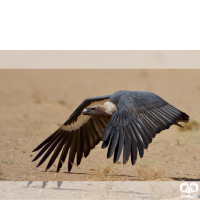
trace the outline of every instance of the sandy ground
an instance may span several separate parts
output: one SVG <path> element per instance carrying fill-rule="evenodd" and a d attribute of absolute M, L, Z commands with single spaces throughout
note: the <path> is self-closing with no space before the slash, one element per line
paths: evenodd
<path fill-rule="evenodd" d="M 199 154 L 200 148 L 200 130 L 199 126 L 200 118 L 200 108 L 199 104 L 200 90 L 200 70 L 0 70 L 0 165 L 0 180 L 13 180 L 18 181 L 27 180 L 37 181 L 41 180 L 52 181 L 63 180 L 67 181 L 102 180 L 130 181 L 135 180 L 188 180 L 200 181 L 200 158 Z M 36 154 L 31 151 L 64 122 L 74 110 L 85 98 L 90 97 L 111 94 L 119 90 L 126 90 L 137 91 L 141 90 L 154 92 L 179 109 L 187 113 L 190 117 L 192 123 L 187 125 L 184 130 L 175 126 L 158 134 L 145 152 L 143 159 L 138 159 L 137 163 L 132 167 L 130 159 L 126 165 L 121 164 L 122 159 L 116 164 L 112 164 L 112 159 L 106 159 L 107 149 L 101 149 L 101 144 L 95 147 L 87 158 L 83 158 L 82 162 L 80 166 L 74 166 L 70 174 L 67 171 L 67 164 L 66 162 L 60 172 L 56 174 L 56 168 L 57 162 L 46 172 L 44 172 L 47 162 L 38 168 L 36 168 L 38 161 L 31 162 Z"/>

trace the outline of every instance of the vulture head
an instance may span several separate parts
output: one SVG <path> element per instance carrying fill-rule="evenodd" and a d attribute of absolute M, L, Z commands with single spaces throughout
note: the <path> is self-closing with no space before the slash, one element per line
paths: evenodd
<path fill-rule="evenodd" d="M 95 105 L 91 107 L 84 109 L 82 112 L 83 115 L 87 115 L 99 117 L 106 118 L 111 118 L 111 117 L 113 114 L 117 109 L 117 108 L 113 103 L 109 102 L 105 102 L 103 105 L 97 104 L 99 105 Z"/>
<path fill-rule="evenodd" d="M 83 155 L 86 158 L 94 147 L 101 141 L 103 141 L 102 148 L 108 148 L 107 154 L 107 158 L 113 157 L 113 162 L 116 163 L 122 154 L 123 158 L 123 164 L 126 164 L 130 157 L 132 165 L 134 165 L 137 159 L 138 154 L 142 158 L 145 150 L 155 137 L 159 133 L 165 129 L 169 129 L 172 124 L 182 127 L 178 122 L 183 122 L 187 123 L 189 120 L 189 116 L 173 106 L 154 93 L 142 91 L 126 91 L 124 90 L 113 93 L 115 94 L 85 99 L 76 109 L 65 123 L 32 151 L 34 152 L 40 150 L 33 160 L 34 161 L 43 156 L 37 166 L 40 166 L 51 154 L 51 157 L 46 167 L 47 171 L 52 165 L 60 153 L 57 166 L 57 173 L 60 169 L 68 156 L 68 171 L 70 172 L 74 163 L 78 166 L 81 162 Z"/>

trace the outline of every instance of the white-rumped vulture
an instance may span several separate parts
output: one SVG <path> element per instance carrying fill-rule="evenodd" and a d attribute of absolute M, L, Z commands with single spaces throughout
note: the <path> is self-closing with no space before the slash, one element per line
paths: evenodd
<path fill-rule="evenodd" d="M 143 157 L 144 151 L 155 136 L 163 130 L 167 129 L 174 124 L 183 127 L 178 122 L 189 122 L 189 116 L 185 113 L 179 110 L 155 94 L 150 92 L 140 91 L 118 91 L 111 95 L 97 97 L 85 99 L 72 114 L 66 122 L 51 135 L 32 151 L 40 150 L 40 151 L 33 160 L 34 161 L 44 154 L 37 167 L 41 165 L 48 157 L 52 152 L 52 155 L 47 165 L 46 170 L 50 168 L 59 154 L 61 152 L 57 167 L 57 172 L 60 170 L 68 154 L 68 171 L 71 172 L 75 157 L 77 166 L 81 163 L 82 156 L 87 157 L 92 149 L 101 141 L 103 141 L 102 148 L 106 148 L 108 146 L 107 158 L 110 158 L 114 153 L 113 162 L 116 163 L 120 157 L 123 148 L 123 164 L 126 164 L 131 154 L 131 162 L 133 166 L 137 159 L 137 150 L 141 158 Z"/>

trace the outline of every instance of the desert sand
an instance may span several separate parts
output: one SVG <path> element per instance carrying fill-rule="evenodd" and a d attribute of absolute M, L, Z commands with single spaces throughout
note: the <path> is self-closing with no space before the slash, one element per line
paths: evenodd
<path fill-rule="evenodd" d="M 172 70 L 167 69 L 153 70 L 138 69 L 122 70 L 98 70 L 64 69 L 60 70 L 52 69 L 37 69 L 32 70 L 18 69 L 0 69 L 0 138 L 0 180 L 13 181 L 37 181 L 41 180 L 52 181 L 62 180 L 69 181 L 77 181 L 110 180 L 123 181 L 146 180 L 200 180 L 200 158 L 199 154 L 200 150 L 200 108 L 199 104 L 200 100 L 200 70 Z M 65 122 L 74 110 L 85 98 L 110 94 L 120 90 L 143 91 L 149 91 L 155 93 L 182 111 L 187 113 L 190 117 L 191 124 L 182 124 L 186 127 L 183 129 L 173 125 L 167 130 L 160 132 L 145 151 L 143 159 L 138 158 L 136 164 L 132 167 L 130 159 L 126 165 L 122 165 L 122 157 L 117 164 L 113 164 L 112 158 L 106 159 L 107 149 L 101 149 L 101 143 L 93 149 L 88 157 L 82 159 L 81 165 L 77 166 L 73 166 L 71 173 L 67 173 L 67 163 L 64 164 L 60 172 L 56 173 L 57 159 L 54 165 L 46 172 L 44 172 L 48 160 L 40 167 L 36 168 L 38 161 L 32 162 L 37 153 L 33 153 L 32 150 L 58 128 L 61 124 Z"/>

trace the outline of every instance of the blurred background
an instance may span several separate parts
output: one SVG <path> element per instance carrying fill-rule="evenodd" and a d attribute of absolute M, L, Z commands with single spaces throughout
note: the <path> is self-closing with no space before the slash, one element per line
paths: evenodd
<path fill-rule="evenodd" d="M 187 68 L 199 69 L 200 59 L 200 51 L 182 50 L 151 50 L 153 51 L 145 50 L 103 50 L 105 51 L 97 50 L 91 50 L 83 51 L 79 50 L 73 51 L 68 50 L 64 51 L 58 50 L 32 51 L 23 50 L 17 51 L 11 50 L 13 51 L 0 51 L 0 68 L 13 68 L 17 69 L 22 68 L 30 69 L 31 68 L 37 69 L 44 68 L 42 69 L 59 68 L 75 68 L 84 69 L 88 68 L 92 69 L 97 68 L 125 69 L 129 68 L 133 69 L 142 69 L 140 68 L 149 69 L 155 68 L 159 69 L 163 68 L 170 69 L 189 69 Z"/>
<path fill-rule="evenodd" d="M 200 108 L 199 104 L 200 90 L 200 70 L 198 69 L 0 69 L 0 154 L 0 180 L 109 180 L 200 180 L 200 172 L 199 168 L 200 160 L 199 154 L 200 146 Z M 187 113 L 190 117 L 190 124 L 184 124 L 184 129 L 174 126 L 158 134 L 145 152 L 143 159 L 138 158 L 136 165 L 132 166 L 130 160 L 124 167 L 120 160 L 117 164 L 113 165 L 111 159 L 106 159 L 107 149 L 101 150 L 101 144 L 98 145 L 90 154 L 78 167 L 74 166 L 71 173 L 67 173 L 67 162 L 59 173 L 55 173 L 57 162 L 48 172 L 44 172 L 47 161 L 41 167 L 36 168 L 38 161 L 32 163 L 31 161 L 37 153 L 31 153 L 34 148 L 59 127 L 85 98 L 111 94 L 119 90 L 142 91 L 149 91 L 155 93 L 180 110 Z M 2 52 L 0 52 L 1 56 L 1 68 L 9 67 L 9 62 L 14 66 L 13 60 L 16 60 L 16 67 L 20 68 L 19 64 L 25 62 L 28 67 L 28 60 L 26 56 L 32 52 L 34 54 L 30 60 L 30 66 L 33 66 L 32 58 L 42 67 L 41 54 L 38 58 L 35 54 L 50 53 L 45 51 L 16 51 L 16 57 L 12 51 L 13 57 L 5 57 L 2 64 Z M 57 62 L 59 66 L 71 66 L 67 59 L 60 64 L 60 60 L 56 55 L 59 52 L 64 55 L 67 52 L 58 51 L 55 55 L 55 63 Z M 191 66 L 198 66 L 199 52 L 188 51 L 188 54 L 196 55 L 194 62 L 190 61 Z M 125 63 L 132 62 L 139 62 L 141 60 L 127 55 Z M 87 64 L 91 66 L 90 62 L 94 62 L 92 55 L 95 51 L 91 51 L 91 58 L 81 64 L 87 68 Z M 152 66 L 156 59 L 160 59 L 156 51 L 148 51 L 151 53 L 155 52 L 152 62 L 146 64 Z M 54 54 L 50 50 L 52 57 L 46 57 L 44 64 L 46 67 L 49 59 L 49 66 L 52 66 L 51 60 Z M 173 55 L 170 62 L 176 66 Z M 170 51 L 171 54 L 178 53 L 175 51 Z M 17 57 L 24 53 L 24 57 Z M 177 63 L 183 62 L 178 60 Z M 140 62 L 144 62 L 145 58 Z"/>

